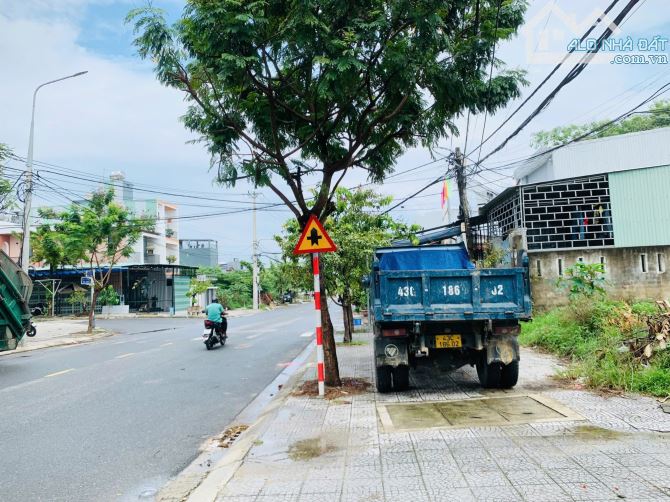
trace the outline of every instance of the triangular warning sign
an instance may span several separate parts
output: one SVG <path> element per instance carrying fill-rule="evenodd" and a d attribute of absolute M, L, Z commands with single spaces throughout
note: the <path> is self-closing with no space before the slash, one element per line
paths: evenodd
<path fill-rule="evenodd" d="M 321 252 L 333 252 L 337 250 L 336 246 L 325 230 L 321 223 L 315 215 L 311 215 L 306 225 L 294 250 L 294 254 L 305 254 Z"/>

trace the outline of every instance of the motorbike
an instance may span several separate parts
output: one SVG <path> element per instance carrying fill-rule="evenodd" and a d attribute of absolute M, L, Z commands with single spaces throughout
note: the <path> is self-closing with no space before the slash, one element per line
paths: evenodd
<path fill-rule="evenodd" d="M 206 319 L 204 322 L 205 329 L 202 336 L 203 340 L 207 350 L 211 350 L 218 342 L 223 347 L 227 339 L 226 329 L 227 331 L 227 320 L 224 316 L 222 319 L 222 323 L 217 323 Z"/>

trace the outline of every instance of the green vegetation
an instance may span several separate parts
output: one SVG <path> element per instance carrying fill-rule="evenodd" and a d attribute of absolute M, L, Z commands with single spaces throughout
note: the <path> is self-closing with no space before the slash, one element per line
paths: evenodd
<path fill-rule="evenodd" d="M 412 239 L 420 227 L 415 225 L 410 226 L 394 220 L 390 214 L 384 214 L 383 209 L 392 203 L 392 197 L 386 197 L 367 189 L 349 190 L 341 187 L 337 189 L 333 212 L 325 221 L 325 228 L 337 247 L 337 252 L 323 253 L 320 258 L 322 282 L 328 295 L 343 309 L 344 328 L 344 342 L 352 341 L 353 325 L 353 307 L 365 307 L 367 303 L 367 288 L 362 287 L 361 278 L 369 273 L 375 247 L 388 246 L 393 239 L 406 238 Z M 293 251 L 300 235 L 300 228 L 295 219 L 285 222 L 283 235 L 275 237 L 283 252 L 285 266 L 294 268 L 296 277 L 311 278 L 311 260 L 294 256 Z"/>
<path fill-rule="evenodd" d="M 93 273 L 93 294 L 89 315 L 88 334 L 93 332 L 93 318 L 96 304 L 101 293 L 109 284 L 113 268 L 121 259 L 129 257 L 133 251 L 133 246 L 141 237 L 143 232 L 154 230 L 154 219 L 136 216 L 130 210 L 114 201 L 114 189 L 94 192 L 86 203 L 73 203 L 61 212 L 51 208 L 40 208 L 39 215 L 44 221 L 30 238 L 33 249 L 33 261 L 44 261 L 53 269 L 66 265 L 85 264 Z"/>
<path fill-rule="evenodd" d="M 3 161 L 10 156 L 12 152 L 7 145 L 0 143 L 0 213 L 8 210 L 14 207 L 15 203 L 15 199 L 12 193 L 14 186 L 4 175 L 3 170 Z"/>
<path fill-rule="evenodd" d="M 535 317 L 532 323 L 523 325 L 519 343 L 541 348 L 568 359 L 570 364 L 563 376 L 582 379 L 588 387 L 641 392 L 657 396 L 670 396 L 670 350 L 661 346 L 656 348 L 648 359 L 629 349 L 629 345 L 635 340 L 644 340 L 648 335 L 646 320 L 648 315 L 658 315 L 659 310 L 653 303 L 641 302 L 630 304 L 603 298 L 598 298 L 574 297 L 569 306 L 555 309 Z"/>
<path fill-rule="evenodd" d="M 593 264 L 588 264 L 581 262 L 577 262 L 574 266 L 566 269 L 564 277 L 560 277 L 557 282 L 558 286 L 568 289 L 570 297 L 574 299 L 583 296 L 588 298 L 597 297 L 603 297 L 606 293 L 604 287 L 606 283 L 604 276 L 605 272 L 604 265 L 599 263 Z"/>
<path fill-rule="evenodd" d="M 600 121 L 578 125 L 574 124 L 555 128 L 549 131 L 541 131 L 533 135 L 531 145 L 535 148 L 552 147 L 564 144 L 584 135 L 593 130 L 597 131 L 584 139 L 592 139 L 612 136 L 670 126 L 670 100 L 660 100 L 652 104 L 647 112 L 630 117 L 606 127 L 609 120 Z"/>
<path fill-rule="evenodd" d="M 152 62 L 159 82 L 183 93 L 188 106 L 182 122 L 208 147 L 220 184 L 233 185 L 242 178 L 257 187 L 269 187 L 292 212 L 301 229 L 313 214 L 323 221 L 334 212 L 336 190 L 347 172 L 365 172 L 371 181 L 380 182 L 394 170 L 398 158 L 408 149 L 420 145 L 431 149 L 443 138 L 459 134 L 455 122 L 466 113 L 493 113 L 520 95 L 520 87 L 525 84 L 524 71 L 509 69 L 499 57 L 493 59 L 497 42 L 512 39 L 523 22 L 526 1 L 461 0 L 457 2 L 388 0 L 289 2 L 275 0 L 241 1 L 234 0 L 188 1 L 180 18 L 170 25 L 162 10 L 150 6 L 130 11 L 126 21 L 134 26 L 139 56 Z M 323 302 L 324 346 L 327 386 L 340 386 L 339 370 L 327 302 Z M 311 185 L 316 187 L 316 195 L 312 197 Z"/>
<path fill-rule="evenodd" d="M 87 301 L 87 294 L 82 291 L 75 291 L 66 298 L 66 302 L 73 307 L 73 313 L 77 314 L 74 311 L 75 307 L 79 307 L 80 313 L 83 309 L 83 307 Z"/>
<path fill-rule="evenodd" d="M 104 306 L 114 306 L 119 305 L 120 301 L 119 296 L 116 291 L 112 285 L 108 285 L 108 286 L 100 291 L 98 298 L 99 303 Z"/>

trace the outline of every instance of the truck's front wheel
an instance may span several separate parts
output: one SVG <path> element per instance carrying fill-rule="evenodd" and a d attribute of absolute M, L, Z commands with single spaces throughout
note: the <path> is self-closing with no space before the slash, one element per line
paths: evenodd
<path fill-rule="evenodd" d="M 383 393 L 387 393 L 391 391 L 392 385 L 392 367 L 384 365 L 386 366 L 376 367 L 376 385 L 378 392 Z"/>
<path fill-rule="evenodd" d="M 487 364 L 485 353 L 484 357 L 480 357 L 476 365 L 478 377 L 481 385 L 485 388 L 499 388 L 501 383 L 502 371 L 502 365 L 499 363 L 495 363 Z"/>

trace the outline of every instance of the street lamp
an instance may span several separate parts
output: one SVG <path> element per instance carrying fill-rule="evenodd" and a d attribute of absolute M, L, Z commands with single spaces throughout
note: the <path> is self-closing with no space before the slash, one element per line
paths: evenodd
<path fill-rule="evenodd" d="M 23 220 L 23 231 L 21 257 L 21 266 L 24 272 L 28 273 L 30 242 L 30 216 L 32 196 L 32 179 L 33 157 L 34 124 L 36 97 L 37 93 L 42 87 L 68 79 L 81 76 L 89 72 L 83 71 L 74 74 L 43 83 L 36 88 L 33 95 L 31 121 L 29 141 L 27 161 L 27 166 L 26 187 Z"/>

